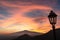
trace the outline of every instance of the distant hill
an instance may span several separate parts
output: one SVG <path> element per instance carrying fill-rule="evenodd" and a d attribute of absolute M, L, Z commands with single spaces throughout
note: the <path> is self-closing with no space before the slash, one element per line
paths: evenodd
<path fill-rule="evenodd" d="M 52 40 L 53 38 L 53 31 L 51 31 L 53 30 L 49 31 L 46 35 L 49 37 L 47 38 Z M 56 29 L 56 36 L 57 40 L 60 40 L 60 28 L 58 29 Z"/>
<path fill-rule="evenodd" d="M 27 34 L 25 34 L 23 35 L 18 37 L 12 40 L 33 40 L 33 38 Z"/>
<path fill-rule="evenodd" d="M 3 35 L 3 37 L 1 34 L 0 39 L 1 40 L 54 40 L 53 37 L 53 31 L 51 29 L 48 33 L 41 35 L 42 33 L 33 32 L 25 30 L 24 31 L 12 33 L 12 34 L 5 36 L 7 35 Z M 56 29 L 56 34 L 57 40 L 60 40 L 60 29 Z"/>
<path fill-rule="evenodd" d="M 9 34 L 10 35 L 2 35 L 0 36 L 0 40 L 9 40 L 10 39 L 11 40 L 19 37 L 27 34 L 29 36 L 34 37 L 32 36 L 42 35 L 44 33 L 39 33 L 30 31 L 24 30 L 25 31 L 21 31 Z"/>
<path fill-rule="evenodd" d="M 53 33 L 53 31 L 51 29 L 49 32 L 43 35 L 35 36 L 34 39 L 38 39 L 39 40 L 39 39 L 42 40 L 54 40 Z M 59 40 L 60 40 L 60 29 L 56 29 L 56 39 Z"/>
<path fill-rule="evenodd" d="M 28 36 L 33 36 L 42 35 L 43 33 L 34 32 L 25 30 L 24 31 L 16 32 L 9 35 L 12 36 L 21 36 L 25 34 L 30 35 Z"/>
<path fill-rule="evenodd" d="M 29 39 L 32 40 L 32 37 L 40 35 L 42 35 L 42 33 L 33 32 L 25 30 L 23 31 L 14 33 L 10 34 L 16 38 L 15 40 L 25 40 Z"/>

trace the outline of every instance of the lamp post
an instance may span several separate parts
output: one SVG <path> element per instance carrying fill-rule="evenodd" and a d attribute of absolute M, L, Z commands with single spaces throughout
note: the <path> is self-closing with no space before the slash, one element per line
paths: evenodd
<path fill-rule="evenodd" d="M 55 26 L 57 19 L 57 15 L 52 11 L 51 11 L 48 16 L 50 24 L 52 25 L 53 32 L 54 40 L 56 40 L 56 35 L 55 30 Z"/>

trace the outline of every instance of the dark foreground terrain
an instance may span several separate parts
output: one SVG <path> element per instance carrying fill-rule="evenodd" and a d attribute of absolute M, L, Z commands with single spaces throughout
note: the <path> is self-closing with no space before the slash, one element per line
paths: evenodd
<path fill-rule="evenodd" d="M 34 36 L 30 36 L 28 30 L 26 33 L 28 32 L 28 34 L 24 34 L 20 35 L 17 36 L 16 34 L 17 34 L 19 33 L 15 33 L 15 35 L 16 36 L 12 36 L 0 35 L 0 40 L 54 40 L 53 33 L 52 29 L 51 31 L 50 31 L 47 33 L 43 35 L 39 35 L 40 34 L 39 33 L 35 33 L 29 32 L 33 34 L 31 35 L 35 34 L 39 34 Z M 60 40 L 60 29 L 56 29 L 56 40 Z M 14 33 L 13 32 L 13 34 L 14 34 Z"/>

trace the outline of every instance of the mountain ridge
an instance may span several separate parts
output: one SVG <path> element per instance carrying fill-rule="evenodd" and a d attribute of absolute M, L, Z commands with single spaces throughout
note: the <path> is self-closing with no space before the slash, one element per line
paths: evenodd
<path fill-rule="evenodd" d="M 26 34 L 30 36 L 42 35 L 43 33 L 34 32 L 25 30 L 23 31 L 12 33 L 10 35 L 22 36 L 22 35 Z"/>

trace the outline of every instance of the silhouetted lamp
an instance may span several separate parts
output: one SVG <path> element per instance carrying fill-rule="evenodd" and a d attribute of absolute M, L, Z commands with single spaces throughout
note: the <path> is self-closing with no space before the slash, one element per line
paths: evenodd
<path fill-rule="evenodd" d="M 56 24 L 57 18 L 57 16 L 52 10 L 48 16 L 50 23 L 51 24 L 53 25 Z"/>
<path fill-rule="evenodd" d="M 54 38 L 54 40 L 56 40 L 55 28 L 55 26 L 57 19 L 57 15 L 52 11 L 51 11 L 48 16 L 50 24 L 52 25 L 53 32 Z"/>

